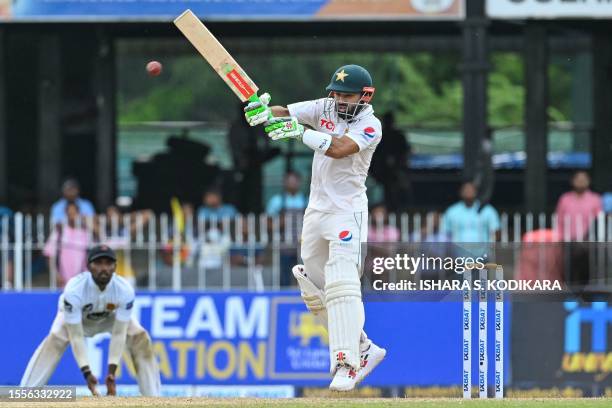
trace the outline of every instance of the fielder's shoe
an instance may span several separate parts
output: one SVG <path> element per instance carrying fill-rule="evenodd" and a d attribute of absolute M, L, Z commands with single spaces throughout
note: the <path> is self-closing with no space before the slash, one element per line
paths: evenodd
<path fill-rule="evenodd" d="M 349 366 L 342 365 L 337 367 L 333 380 L 330 384 L 329 389 L 333 391 L 339 391 L 344 392 L 353 390 L 356 384 L 357 384 L 356 379 L 357 373 Z"/>
<path fill-rule="evenodd" d="M 373 370 L 384 358 L 386 354 L 386 350 L 378 346 L 368 339 L 366 342 L 360 345 L 360 353 L 361 367 L 357 374 L 355 379 L 355 383 L 357 384 L 364 380 L 366 376 L 370 374 Z"/>

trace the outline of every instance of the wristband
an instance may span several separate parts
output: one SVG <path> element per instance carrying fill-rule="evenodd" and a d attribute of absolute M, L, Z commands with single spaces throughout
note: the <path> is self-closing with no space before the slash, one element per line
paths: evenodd
<path fill-rule="evenodd" d="M 332 136 L 328 134 L 313 130 L 309 129 L 304 132 L 302 139 L 302 142 L 309 147 L 314 150 L 319 152 L 324 153 L 328 150 L 331 145 L 332 141 Z"/>

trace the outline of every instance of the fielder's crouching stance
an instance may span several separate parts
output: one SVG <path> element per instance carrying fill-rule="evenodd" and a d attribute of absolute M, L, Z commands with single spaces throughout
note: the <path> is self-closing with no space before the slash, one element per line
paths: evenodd
<path fill-rule="evenodd" d="M 368 208 L 365 183 L 372 156 L 382 136 L 381 125 L 370 104 L 374 91 L 370 74 L 361 66 L 347 65 L 337 69 L 326 89 L 329 93 L 328 97 L 289 105 L 269 107 L 270 95 L 262 95 L 259 102 L 252 102 L 245 109 L 245 116 L 251 127 L 263 123 L 268 136 L 274 140 L 295 138 L 314 150 L 309 202 L 305 214 L 302 235 L 301 254 L 304 264 L 294 266 L 293 273 L 298 281 L 303 298 L 308 308 L 328 330 L 329 337 L 331 372 L 334 376 L 329 388 L 338 391 L 350 391 L 384 358 L 386 351 L 372 343 L 363 331 L 365 317 L 360 288 L 362 261 L 361 244 L 367 242 Z"/>
<path fill-rule="evenodd" d="M 135 293 L 130 284 L 123 278 L 114 274 L 116 266 L 116 256 L 113 250 L 106 245 L 93 247 L 88 256 L 88 271 L 83 272 L 69 280 L 59 300 L 58 311 L 49 333 L 36 350 L 29 362 L 20 385 L 26 387 L 46 386 L 69 343 L 77 362 L 93 395 L 99 395 L 96 386 L 98 382 L 90 369 L 84 337 L 90 337 L 100 333 L 111 333 L 108 362 L 108 373 L 105 381 L 109 395 L 116 395 L 115 374 L 123 351 L 126 346 L 137 372 L 137 378 L 141 394 L 145 396 L 159 396 L 161 387 L 159 369 L 148 333 L 132 316 L 132 312 Z"/>

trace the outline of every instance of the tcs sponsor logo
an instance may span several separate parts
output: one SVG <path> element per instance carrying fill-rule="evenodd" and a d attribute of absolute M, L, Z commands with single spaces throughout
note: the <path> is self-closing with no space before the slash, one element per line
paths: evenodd
<path fill-rule="evenodd" d="M 335 124 L 331 121 L 325 119 L 321 119 L 320 123 L 320 127 L 332 131 L 336 130 L 335 129 Z"/>
<path fill-rule="evenodd" d="M 348 242 L 351 241 L 352 237 L 353 237 L 351 232 L 347 230 L 346 230 L 339 232 L 339 239 L 344 242 Z"/>

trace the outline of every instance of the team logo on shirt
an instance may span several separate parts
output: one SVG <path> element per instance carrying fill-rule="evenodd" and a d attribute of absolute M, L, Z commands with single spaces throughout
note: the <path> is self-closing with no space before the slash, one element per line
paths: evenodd
<path fill-rule="evenodd" d="M 371 127 L 367 127 L 363 130 L 363 134 L 368 138 L 370 138 L 370 139 L 375 137 L 375 129 Z"/>
<path fill-rule="evenodd" d="M 350 231 L 346 230 L 339 232 L 339 239 L 344 242 L 347 242 L 351 240 L 352 238 L 352 234 Z"/>

